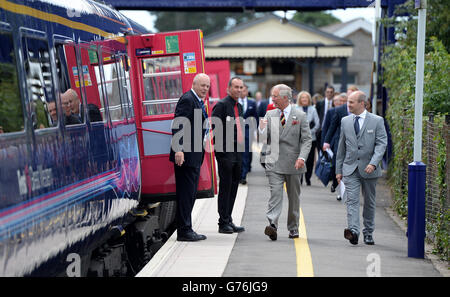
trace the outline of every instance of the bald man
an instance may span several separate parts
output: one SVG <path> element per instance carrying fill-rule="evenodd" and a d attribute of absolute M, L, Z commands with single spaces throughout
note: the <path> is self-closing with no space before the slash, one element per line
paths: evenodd
<path fill-rule="evenodd" d="M 210 87 L 210 80 L 208 75 L 201 73 L 195 76 L 191 90 L 182 95 L 177 104 L 172 127 L 172 142 L 169 160 L 174 163 L 176 186 L 177 212 L 176 211 L 177 231 L 177 241 L 197 241 L 206 239 L 205 235 L 197 234 L 192 228 L 191 213 L 195 202 L 200 173 L 200 168 L 202 164 L 204 156 L 204 150 L 203 141 L 206 131 L 203 126 L 208 117 L 204 104 L 205 99 Z M 201 125 L 194 124 L 194 122 L 201 120 Z M 190 137 L 185 139 L 184 135 L 190 135 Z"/>
<path fill-rule="evenodd" d="M 64 121 L 65 125 L 68 125 L 81 124 L 81 122 L 78 116 L 77 116 L 72 113 L 71 102 L 76 96 L 76 101 L 77 99 L 79 103 L 77 92 L 72 89 L 68 89 L 67 91 L 62 94 L 61 95 L 61 100 L 64 113 Z"/>

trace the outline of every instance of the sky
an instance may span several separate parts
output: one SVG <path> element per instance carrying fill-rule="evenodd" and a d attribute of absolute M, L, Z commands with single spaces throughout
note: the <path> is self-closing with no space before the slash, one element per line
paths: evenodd
<path fill-rule="evenodd" d="M 346 9 L 330 10 L 329 12 L 343 22 L 346 22 L 353 19 L 357 18 L 362 17 L 369 21 L 369 22 L 374 23 L 375 12 L 375 8 L 348 8 Z M 121 12 L 138 23 L 142 25 L 154 33 L 155 31 L 153 24 L 156 18 L 147 11 L 139 11 L 125 10 L 121 10 Z M 290 18 L 296 12 L 294 11 L 287 11 L 287 17 Z M 278 11 L 276 14 L 280 16 L 284 16 L 284 12 Z"/>

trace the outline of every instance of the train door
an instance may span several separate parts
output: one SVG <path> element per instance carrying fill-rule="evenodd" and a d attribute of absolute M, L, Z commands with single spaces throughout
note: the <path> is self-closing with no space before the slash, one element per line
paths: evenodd
<path fill-rule="evenodd" d="M 128 54 L 130 58 L 131 70 L 130 74 L 132 85 L 134 106 L 142 167 L 142 197 L 148 201 L 174 200 L 175 196 L 175 180 L 173 163 L 169 162 L 169 156 L 171 141 L 171 126 L 176 105 L 181 95 L 191 89 L 193 78 L 199 73 L 205 72 L 204 63 L 203 36 L 201 30 L 192 30 L 175 32 L 128 36 Z M 213 197 L 217 190 L 214 159 L 210 134 L 208 132 L 207 151 L 201 170 L 197 198 Z M 207 113 L 211 115 L 211 110 L 207 102 Z"/>

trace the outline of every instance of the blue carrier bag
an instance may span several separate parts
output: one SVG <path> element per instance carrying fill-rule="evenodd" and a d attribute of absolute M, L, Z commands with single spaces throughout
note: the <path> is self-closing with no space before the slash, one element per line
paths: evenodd
<path fill-rule="evenodd" d="M 325 186 L 327 186 L 329 182 L 332 178 L 331 173 L 332 175 L 332 166 L 331 157 L 330 159 L 328 155 L 329 154 L 320 152 L 318 161 L 316 164 L 315 173 L 324 185 Z"/>

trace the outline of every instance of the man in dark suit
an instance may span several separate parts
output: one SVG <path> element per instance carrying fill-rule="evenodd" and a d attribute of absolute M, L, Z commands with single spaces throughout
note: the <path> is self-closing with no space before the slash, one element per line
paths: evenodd
<path fill-rule="evenodd" d="M 240 182 L 242 184 L 247 184 L 246 178 L 247 174 L 251 169 L 252 156 L 251 147 L 253 140 L 253 135 L 257 125 L 258 117 L 255 100 L 248 98 L 248 86 L 244 84 L 243 91 L 239 101 L 243 108 L 243 116 L 245 123 L 245 150 L 242 154 L 242 164 Z"/>
<path fill-rule="evenodd" d="M 329 85 L 328 85 L 325 92 L 325 96 L 324 100 L 322 100 L 316 103 L 316 108 L 320 121 L 320 127 L 322 127 L 318 129 L 316 133 L 317 139 L 317 145 L 318 153 L 322 148 L 323 144 L 321 140 L 322 140 L 322 128 L 324 124 L 325 118 L 328 110 L 332 108 L 332 102 L 334 95 L 335 91 L 333 86 Z"/>
<path fill-rule="evenodd" d="M 177 230 L 177 241 L 195 241 L 207 239 L 205 235 L 198 234 L 192 230 L 191 213 L 195 202 L 200 173 L 200 168 L 202 164 L 204 155 L 204 150 L 203 141 L 206 131 L 203 124 L 208 118 L 203 101 L 209 91 L 210 83 L 209 76 L 203 73 L 195 75 L 191 90 L 182 95 L 178 102 L 175 110 L 175 114 L 172 126 L 172 142 L 169 160 L 174 163 L 176 186 L 177 208 L 176 214 Z M 183 137 L 190 134 L 190 137 Z"/>
<path fill-rule="evenodd" d="M 219 233 L 223 233 L 230 234 L 234 232 L 241 232 L 245 230 L 243 227 L 237 226 L 232 222 L 232 213 L 241 175 L 242 158 L 242 154 L 244 146 L 243 113 L 242 105 L 238 101 L 243 88 L 243 82 L 239 77 L 234 77 L 229 81 L 227 90 L 228 96 L 220 100 L 214 107 L 212 113 L 212 118 L 215 130 L 221 130 L 222 134 L 214 133 L 214 143 L 215 154 L 218 165 L 218 170 L 220 182 L 218 195 L 219 229 Z M 216 129 L 216 126 L 221 126 L 223 129 Z"/>
<path fill-rule="evenodd" d="M 341 94 L 337 95 L 333 98 L 333 104 L 335 107 L 330 109 L 327 113 L 324 124 L 322 130 L 322 138 L 321 142 L 323 143 L 322 149 L 324 152 L 329 148 L 333 152 L 332 165 L 332 179 L 331 192 L 335 192 L 335 190 L 338 185 L 335 175 L 336 157 L 338 145 L 340 129 L 340 121 L 343 117 L 348 115 L 346 102 L 347 98 L 346 92 Z M 338 195 L 336 200 L 340 201 L 342 196 Z M 343 104 L 345 104 L 345 109 L 342 108 Z"/>

